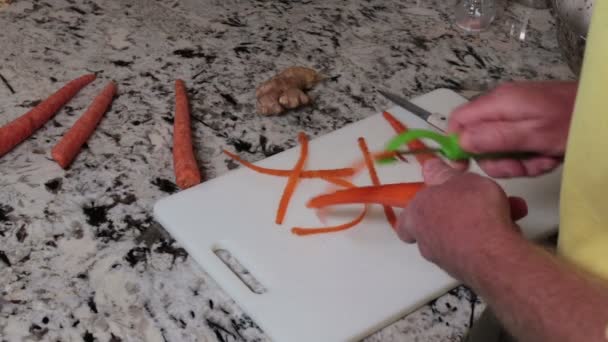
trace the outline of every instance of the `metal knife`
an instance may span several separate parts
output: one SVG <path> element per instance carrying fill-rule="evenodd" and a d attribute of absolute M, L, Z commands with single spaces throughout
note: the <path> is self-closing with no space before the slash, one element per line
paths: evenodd
<path fill-rule="evenodd" d="M 415 115 L 421 118 L 434 127 L 446 133 L 447 129 L 447 117 L 443 115 L 436 113 L 432 113 L 418 106 L 404 98 L 398 95 L 382 90 L 377 90 L 380 94 L 392 102 L 405 109 Z"/>

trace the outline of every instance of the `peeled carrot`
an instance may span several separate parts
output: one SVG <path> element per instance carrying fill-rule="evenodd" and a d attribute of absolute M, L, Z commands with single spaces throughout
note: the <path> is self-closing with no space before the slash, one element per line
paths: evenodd
<path fill-rule="evenodd" d="M 306 160 L 308 156 L 308 138 L 304 133 L 300 133 L 298 137 L 301 146 L 300 149 L 300 157 L 288 178 L 287 183 L 283 192 L 279 205 L 275 221 L 278 225 L 282 224 L 287 211 L 287 207 L 300 179 L 300 175 L 303 169 Z"/>
<path fill-rule="evenodd" d="M 340 190 L 330 194 L 324 194 L 313 198 L 307 203 L 307 207 L 312 208 L 321 208 L 334 205 L 362 203 L 365 204 L 378 204 L 396 207 L 405 207 L 418 191 L 424 187 L 424 183 L 420 182 L 412 183 L 399 183 L 376 186 L 358 187 L 350 189 Z"/>
<path fill-rule="evenodd" d="M 293 234 L 301 236 L 328 233 L 341 231 L 349 229 L 355 226 L 361 222 L 364 218 L 367 213 L 368 206 L 366 204 L 364 208 L 358 217 L 351 221 L 340 225 L 327 227 L 315 228 L 311 228 L 295 227 L 291 230 Z M 348 188 L 355 188 L 355 185 L 350 182 L 341 179 L 341 185 Z M 331 179 L 325 179 L 329 181 Z"/>
<path fill-rule="evenodd" d="M 340 169 L 312 170 L 303 170 L 300 175 L 300 178 L 307 178 L 346 177 L 354 175 L 354 169 L 350 168 L 342 168 Z M 235 160 L 239 163 L 246 167 L 251 169 L 259 173 L 276 176 L 282 176 L 287 177 L 292 174 L 292 170 L 285 170 L 265 168 L 251 163 L 228 151 L 224 150 L 223 152 L 231 158 Z"/>
<path fill-rule="evenodd" d="M 395 132 L 399 134 L 405 132 L 408 128 L 391 114 L 387 111 L 383 112 L 383 116 L 389 123 L 395 131 Z M 412 150 L 427 149 L 427 147 L 421 140 L 415 140 L 407 144 L 409 149 Z M 422 165 L 428 160 L 433 159 L 437 157 L 431 153 L 427 154 L 416 154 L 415 156 L 418 162 Z"/>
<path fill-rule="evenodd" d="M 352 221 L 339 225 L 331 227 L 309 228 L 295 227 L 291 230 L 293 234 L 301 236 L 317 234 L 336 232 L 346 230 L 351 228 L 357 225 L 363 220 L 367 213 L 367 204 L 361 213 L 357 218 Z"/>
<path fill-rule="evenodd" d="M 55 146 L 51 153 L 54 160 L 64 169 L 70 165 L 79 152 L 82 146 L 92 134 L 113 100 L 117 88 L 114 82 L 110 82 L 94 100 L 85 112 Z"/>
<path fill-rule="evenodd" d="M 381 185 L 378 175 L 374 166 L 374 162 L 373 157 L 369 150 L 364 138 L 359 138 L 358 143 L 362 153 L 363 153 L 365 162 L 373 185 L 377 186 Z M 395 228 L 397 219 L 393 208 L 387 205 L 384 205 L 383 208 L 387 219 L 391 227 Z"/>
<path fill-rule="evenodd" d="M 174 170 L 176 179 L 176 183 L 182 190 L 198 184 L 201 182 L 201 176 L 194 154 L 191 133 L 191 126 L 190 113 L 187 93 L 184 81 L 179 79 L 175 81 L 175 110 L 173 140 L 173 152 Z"/>
<path fill-rule="evenodd" d="M 0 128 L 0 157 L 7 153 L 20 143 L 24 141 L 53 117 L 57 113 L 59 109 L 75 96 L 79 91 L 96 78 L 95 74 L 89 74 L 80 77 L 69 82 L 56 92 L 25 114 Z"/>

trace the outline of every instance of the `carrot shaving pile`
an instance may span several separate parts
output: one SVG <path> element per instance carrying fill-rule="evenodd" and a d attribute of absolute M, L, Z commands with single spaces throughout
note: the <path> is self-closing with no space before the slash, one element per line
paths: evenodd
<path fill-rule="evenodd" d="M 359 146 L 364 156 L 365 162 L 369 172 L 372 183 L 375 186 L 380 186 L 381 184 L 377 173 L 375 168 L 373 159 L 366 142 L 364 138 L 359 138 L 358 141 Z M 387 219 L 392 227 L 396 229 L 396 216 L 394 211 L 392 207 L 385 205 L 383 207 Z"/>
<path fill-rule="evenodd" d="M 304 167 L 308 157 L 308 138 L 303 132 L 297 136 L 300 143 L 300 155 L 296 164 L 292 170 L 271 169 L 255 165 L 228 151 L 223 151 L 227 156 L 246 167 L 258 173 L 281 177 L 287 177 L 287 182 L 283 191 L 276 214 L 275 223 L 281 225 L 285 218 L 290 201 L 301 179 L 320 179 L 335 187 L 346 188 L 332 193 L 327 192 L 308 201 L 307 207 L 316 209 L 318 215 L 322 222 L 324 221 L 322 217 L 323 209 L 330 206 L 342 204 L 363 204 L 364 208 L 354 220 L 339 225 L 322 227 L 292 227 L 291 232 L 296 235 L 303 236 L 343 231 L 354 227 L 363 221 L 367 213 L 370 204 L 382 204 L 388 221 L 394 229 L 396 225 L 396 216 L 392 206 L 403 207 L 411 200 L 418 191 L 424 187 L 424 183 L 403 183 L 382 185 L 374 165 L 374 161 L 397 157 L 404 161 L 398 153 L 385 151 L 371 153 L 364 138 L 358 138 L 359 147 L 363 155 L 363 159 L 346 168 L 313 170 L 305 170 Z M 373 186 L 363 187 L 357 187 L 349 180 L 365 169 L 368 169 Z M 404 132 L 408 128 L 386 111 L 383 116 L 397 132 Z M 408 146 L 412 149 L 427 148 L 422 142 L 416 141 Z M 416 155 L 421 164 L 430 157 L 435 158 L 431 155 Z M 419 158 L 421 156 L 426 156 L 427 159 Z"/>

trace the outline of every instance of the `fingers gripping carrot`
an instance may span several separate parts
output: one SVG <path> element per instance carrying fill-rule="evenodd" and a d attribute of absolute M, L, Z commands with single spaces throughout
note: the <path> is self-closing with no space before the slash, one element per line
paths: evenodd
<path fill-rule="evenodd" d="M 364 138 L 359 138 L 358 141 L 359 146 L 364 156 L 365 162 L 369 171 L 370 176 L 373 185 L 377 186 L 381 185 L 380 181 L 375 168 L 374 163 L 373 157 L 369 150 Z M 387 219 L 390 225 L 394 228 L 396 227 L 396 216 L 393 208 L 387 205 L 384 205 L 383 208 Z"/>
<path fill-rule="evenodd" d="M 189 106 L 185 84 L 182 80 L 175 80 L 175 111 L 173 140 L 173 151 L 174 167 L 176 179 L 176 183 L 182 190 L 198 184 L 202 181 L 199 169 L 197 165 L 193 150 L 191 131 L 190 115 Z"/>
<path fill-rule="evenodd" d="M 404 124 L 394 117 L 391 113 L 387 112 L 383 112 L 383 116 L 389 123 L 395 131 L 395 132 L 399 134 L 405 132 L 408 128 Z M 427 149 L 427 147 L 421 140 L 415 140 L 407 144 L 408 148 L 411 150 Z M 438 157 L 432 154 L 418 154 L 415 156 L 417 160 L 422 166 L 427 160 L 433 159 Z"/>
<path fill-rule="evenodd" d="M 279 204 L 275 221 L 278 224 L 282 224 L 286 213 L 289 202 L 295 190 L 300 179 L 300 174 L 304 167 L 308 154 L 308 138 L 304 133 L 300 133 L 298 137 L 301 146 L 300 155 L 299 159 L 289 177 Z"/>
<path fill-rule="evenodd" d="M 110 82 L 94 100 L 85 112 L 55 146 L 51 153 L 54 160 L 63 168 L 67 168 L 78 154 L 82 146 L 92 134 L 113 100 L 117 88 L 114 82 Z"/>
<path fill-rule="evenodd" d="M 52 118 L 58 111 L 65 104 L 76 95 L 79 91 L 96 78 L 95 74 L 89 74 L 80 77 L 69 82 L 56 92 L 25 114 L 0 128 L 0 157 L 7 153 L 20 143 L 25 140 Z"/>

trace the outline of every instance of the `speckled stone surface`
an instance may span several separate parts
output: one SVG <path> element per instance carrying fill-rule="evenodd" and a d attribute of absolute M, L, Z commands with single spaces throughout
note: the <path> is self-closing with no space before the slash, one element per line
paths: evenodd
<path fill-rule="evenodd" d="M 267 337 L 182 249 L 154 225 L 150 212 L 156 200 L 176 191 L 172 175 L 171 146 L 173 79 L 184 78 L 190 90 L 197 155 L 206 178 L 213 178 L 236 166 L 221 154 L 222 147 L 235 149 L 252 162 L 294 146 L 295 132 L 303 130 L 316 137 L 376 113 L 390 105 L 373 91 L 378 85 L 411 97 L 444 86 L 464 93 L 483 90 L 507 79 L 563 79 L 573 77 L 558 51 L 554 21 L 548 11 L 527 9 L 518 5 L 508 5 L 490 31 L 477 36 L 467 36 L 450 25 L 451 2 L 423 1 L 425 8 L 418 8 L 415 1 L 380 0 L 322 1 L 152 0 L 43 0 L 37 1 L 17 0 L 0 11 L 0 125 L 18 116 L 69 80 L 87 72 L 98 72 L 98 80 L 84 89 L 55 118 L 24 143 L 0 159 L 0 341 L 43 340 L 60 341 L 268 341 Z M 462 286 L 368 338 L 366 341 L 459 341 L 484 304 Z M 297 64 L 313 66 L 331 77 L 312 92 L 316 104 L 281 117 L 260 117 L 254 113 L 254 86 L 283 67 Z M 110 78 L 118 82 L 120 95 L 70 169 L 64 172 L 50 159 L 49 150 Z M 523 25 L 512 19 L 529 17 L 525 42 L 510 36 Z"/>

